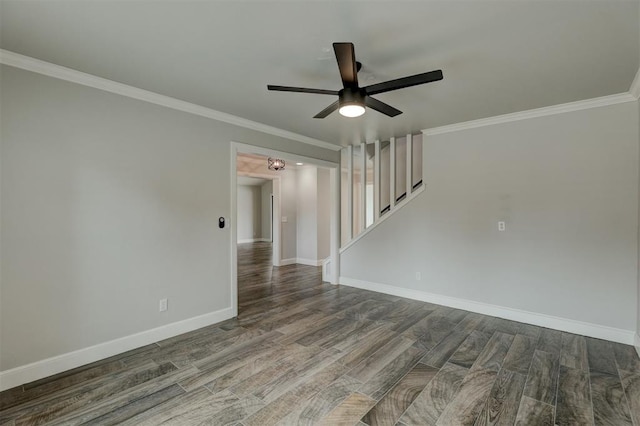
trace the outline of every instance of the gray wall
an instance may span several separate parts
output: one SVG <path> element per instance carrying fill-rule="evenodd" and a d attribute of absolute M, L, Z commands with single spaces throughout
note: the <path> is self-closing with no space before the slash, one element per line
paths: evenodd
<path fill-rule="evenodd" d="M 423 148 L 426 191 L 343 253 L 341 259 L 341 276 L 401 287 L 630 330 L 637 328 L 638 256 L 638 104 L 632 102 L 425 137 Z M 498 232 L 496 223 L 501 220 L 506 221 L 506 232 Z M 423 280 L 415 280 L 419 270 Z"/>
<path fill-rule="evenodd" d="M 351 185 L 348 172 L 348 150 L 344 148 L 341 152 L 340 185 L 340 211 L 341 241 L 340 245 L 344 246 L 351 240 L 351 236 L 349 232 L 350 228 L 349 203 L 350 203 L 349 194 L 349 186 Z"/>
<path fill-rule="evenodd" d="M 317 168 L 314 166 L 302 166 L 297 171 L 297 257 L 302 259 L 313 260 L 317 260 L 317 236 L 318 232 L 317 225 Z"/>
<path fill-rule="evenodd" d="M 262 238 L 262 195 L 261 186 L 253 185 L 238 185 L 237 190 L 237 238 L 238 242 Z"/>
<path fill-rule="evenodd" d="M 203 314 L 230 307 L 230 231 L 217 228 L 217 218 L 230 213 L 230 140 L 337 162 L 339 153 L 280 138 L 5 66 L 1 67 L 1 96 L 0 223 L 1 241 L 0 370 L 5 370 Z M 169 311 L 159 314 L 158 299 L 169 297 Z"/>
<path fill-rule="evenodd" d="M 281 239 L 281 258 L 286 260 L 295 259 L 297 255 L 297 171 L 294 169 L 286 169 L 278 173 L 281 173 Z M 282 222 L 286 216 L 287 222 Z"/>
<path fill-rule="evenodd" d="M 328 257 L 330 253 L 330 211 L 331 207 L 330 190 L 330 170 L 319 167 L 305 165 L 297 170 L 297 258 L 312 261 L 319 261 Z"/>
<path fill-rule="evenodd" d="M 318 260 L 326 259 L 330 254 L 330 241 L 331 233 L 330 229 L 331 205 L 330 170 L 318 167 L 317 170 L 317 237 L 318 241 L 317 256 Z"/>
<path fill-rule="evenodd" d="M 272 226 L 271 217 L 272 213 L 271 208 L 271 198 L 273 191 L 273 181 L 267 181 L 260 187 L 261 193 L 261 233 L 260 238 L 265 239 L 263 240 L 271 241 Z"/>

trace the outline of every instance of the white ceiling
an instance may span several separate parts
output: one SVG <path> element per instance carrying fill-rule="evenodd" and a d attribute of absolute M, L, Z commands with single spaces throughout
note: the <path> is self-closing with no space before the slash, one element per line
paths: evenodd
<path fill-rule="evenodd" d="M 487 1 L 351 1 L 329 2 L 283 1 L 12 1 L 0 0 L 0 48 L 169 96 L 293 132 L 340 145 L 415 132 L 422 129 L 628 91 L 639 67 L 639 1 L 575 1 L 571 0 Z M 340 89 L 340 79 L 330 43 L 337 41 L 353 41 L 357 59 L 364 65 L 359 77 L 361 86 L 442 68 L 445 80 L 376 96 L 405 113 L 392 119 L 370 110 L 361 118 L 347 119 L 335 113 L 322 121 L 311 117 L 335 100 L 332 96 L 266 91 L 267 84 Z"/>

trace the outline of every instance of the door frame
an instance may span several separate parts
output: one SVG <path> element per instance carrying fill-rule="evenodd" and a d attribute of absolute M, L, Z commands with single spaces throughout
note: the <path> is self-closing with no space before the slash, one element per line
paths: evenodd
<path fill-rule="evenodd" d="M 330 250 L 329 263 L 326 267 L 327 274 L 325 278 L 332 284 L 338 284 L 340 273 L 340 256 L 339 252 L 340 240 L 340 167 L 339 163 L 327 161 L 248 144 L 231 141 L 230 158 L 230 179 L 231 183 L 230 194 L 231 202 L 230 221 L 230 254 L 231 272 L 230 287 L 231 305 L 234 318 L 238 313 L 237 249 L 237 157 L 238 153 L 254 154 L 268 156 L 275 156 L 290 162 L 301 162 L 330 169 L 330 194 L 331 206 L 330 229 Z M 272 233 L 275 241 L 275 232 L 279 233 L 277 240 L 281 241 L 280 193 L 274 206 L 274 215 Z M 274 261 L 281 258 L 281 244 L 279 244 L 277 257 L 274 253 Z M 268 175 L 272 178 L 277 178 L 278 184 L 274 185 L 274 195 L 276 186 L 280 189 L 280 177 Z M 274 252 L 276 248 L 274 243 Z"/>

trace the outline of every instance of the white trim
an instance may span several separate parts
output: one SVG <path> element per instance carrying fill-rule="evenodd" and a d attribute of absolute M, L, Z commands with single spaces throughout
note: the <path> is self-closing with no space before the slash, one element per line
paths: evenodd
<path fill-rule="evenodd" d="M 366 182 L 367 174 L 366 143 L 361 143 L 360 146 L 361 157 L 360 162 L 360 212 L 359 217 L 360 229 L 362 230 L 366 229 Z"/>
<path fill-rule="evenodd" d="M 640 330 L 637 335 L 636 333 L 635 336 L 635 348 L 638 355 L 640 358 Z"/>
<path fill-rule="evenodd" d="M 166 107 L 261 132 L 338 152 L 342 147 L 331 143 L 281 129 L 229 114 L 209 108 L 117 82 L 19 54 L 0 48 L 0 63 L 6 65 L 93 88 Z"/>
<path fill-rule="evenodd" d="M 389 212 L 385 213 L 384 217 L 389 216 L 393 212 L 396 207 L 396 195 L 395 190 L 396 186 L 395 177 L 396 154 L 395 141 L 395 137 L 391 137 L 389 142 L 390 142 L 389 148 L 390 150 L 390 165 L 389 170 L 390 184 L 389 182 L 390 188 L 389 195 L 390 199 Z"/>
<path fill-rule="evenodd" d="M 322 266 L 322 265 L 325 260 L 326 259 L 318 259 L 320 260 L 301 258 L 296 258 L 296 263 L 299 264 L 311 266 Z"/>
<path fill-rule="evenodd" d="M 338 167 L 339 163 L 296 154 L 259 146 L 252 145 L 235 141 L 232 142 L 238 152 L 260 155 L 268 157 L 271 156 L 276 156 L 292 163 L 299 162 L 309 163 L 319 167 L 333 168 Z M 251 173 L 245 175 L 250 176 L 262 176 L 266 178 L 272 178 L 275 176 L 271 174 L 265 174 Z"/>
<path fill-rule="evenodd" d="M 353 204 L 353 198 L 354 194 L 353 189 L 353 163 L 353 146 L 349 145 L 347 148 L 347 179 L 348 183 L 347 188 L 347 219 L 348 221 L 346 233 L 349 240 L 352 239 L 354 234 L 353 229 L 353 217 L 354 213 Z"/>
<path fill-rule="evenodd" d="M 333 278 L 334 276 L 332 269 L 333 264 L 331 262 L 331 257 L 327 257 L 326 259 L 321 260 L 322 272 L 322 281 L 324 281 L 333 284 L 338 284 L 338 280 L 336 278 L 335 283 Z"/>
<path fill-rule="evenodd" d="M 411 193 L 404 199 L 388 212 L 383 215 L 376 221 L 362 232 L 342 247 L 340 249 L 340 254 L 341 254 L 374 229 L 411 201 L 425 190 L 425 185 L 423 184 L 412 193 Z"/>
<path fill-rule="evenodd" d="M 629 102 L 636 101 L 636 97 L 628 92 L 619 94 L 590 99 L 524 111 L 475 120 L 422 130 L 423 135 L 427 136 L 453 132 L 498 124 L 507 123 L 522 120 L 587 109 Z"/>
<path fill-rule="evenodd" d="M 271 240 L 267 238 L 254 238 L 252 239 L 242 239 L 237 241 L 238 244 L 252 243 L 257 242 L 271 242 Z"/>
<path fill-rule="evenodd" d="M 412 169 L 413 163 L 412 159 L 413 149 L 413 145 L 412 134 L 406 134 L 406 148 L 405 159 L 406 163 L 405 172 L 405 191 L 407 198 L 412 191 L 413 184 L 412 181 Z"/>
<path fill-rule="evenodd" d="M 629 94 L 635 98 L 635 99 L 639 99 L 640 97 L 640 69 L 639 69 L 634 78 L 629 90 Z"/>
<path fill-rule="evenodd" d="M 230 205 L 229 216 L 226 221 L 230 226 L 230 288 L 230 304 L 232 311 L 234 317 L 238 315 L 238 302 L 237 275 L 237 227 L 236 223 L 238 215 L 237 214 L 237 149 L 233 142 L 230 145 L 230 200 Z"/>
<path fill-rule="evenodd" d="M 322 281 L 327 282 L 332 282 L 333 273 L 332 275 L 331 273 L 331 263 L 330 258 L 327 258 L 322 261 Z"/>
<path fill-rule="evenodd" d="M 297 264 L 312 266 L 323 266 L 323 263 L 330 263 L 330 258 L 317 260 L 313 259 L 299 258 L 290 258 L 286 259 L 281 259 L 281 266 Z"/>
<path fill-rule="evenodd" d="M 323 277 L 323 279 L 333 284 L 337 285 L 339 281 L 340 257 L 339 252 L 341 237 L 341 180 L 342 172 L 340 164 L 338 167 L 330 169 L 331 212 L 330 227 L 331 236 L 330 237 L 330 254 L 326 263 L 327 266 L 322 269 L 324 273 L 329 268 L 328 277 Z"/>
<path fill-rule="evenodd" d="M 376 140 L 374 143 L 374 223 L 378 221 L 380 217 L 380 183 L 381 185 L 380 168 L 381 161 L 380 154 L 380 141 Z"/>
<path fill-rule="evenodd" d="M 554 329 L 631 345 L 634 339 L 634 331 L 621 329 L 533 312 L 464 299 L 441 295 L 383 284 L 359 280 L 346 277 L 340 277 L 340 284 L 357 288 L 436 304 L 516 321 Z"/>
<path fill-rule="evenodd" d="M 223 321 L 233 317 L 232 307 L 228 307 L 217 311 L 169 324 L 152 329 L 60 355 L 8 370 L 0 372 L 0 391 L 8 389 L 97 361 L 137 348 L 147 345 Z"/>

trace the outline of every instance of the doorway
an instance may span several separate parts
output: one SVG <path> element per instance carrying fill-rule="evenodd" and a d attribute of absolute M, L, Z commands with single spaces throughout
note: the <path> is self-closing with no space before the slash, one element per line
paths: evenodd
<path fill-rule="evenodd" d="M 238 159 L 236 189 L 236 214 L 235 218 L 237 241 L 238 245 L 254 243 L 268 243 L 272 256 L 270 256 L 272 266 L 280 266 L 282 257 L 280 248 L 281 234 L 279 223 L 273 220 L 279 215 L 280 207 L 281 180 L 279 176 L 257 171 L 252 165 L 257 162 L 261 164 L 262 157 L 254 155 L 239 154 Z"/>
<path fill-rule="evenodd" d="M 257 177 L 265 179 L 272 179 L 273 189 L 271 200 L 271 210 L 272 266 L 279 266 L 297 263 L 308 264 L 291 252 L 291 246 L 296 251 L 296 207 L 282 205 L 282 191 L 284 191 L 281 172 L 271 172 L 267 170 L 267 158 L 276 156 L 285 160 L 286 164 L 294 166 L 298 161 L 321 168 L 329 175 L 327 186 L 327 194 L 323 201 L 326 212 L 323 218 L 329 222 L 328 231 L 322 236 L 329 239 L 329 255 L 323 269 L 323 280 L 334 284 L 338 284 L 339 270 L 339 204 L 340 182 L 338 172 L 339 164 L 291 154 L 249 145 L 232 142 L 231 157 L 231 227 L 231 305 L 234 310 L 234 316 L 238 315 L 238 206 L 237 180 L 239 176 Z M 291 196 L 291 180 L 286 185 L 287 196 Z M 251 159 L 242 164 L 239 160 Z"/>

